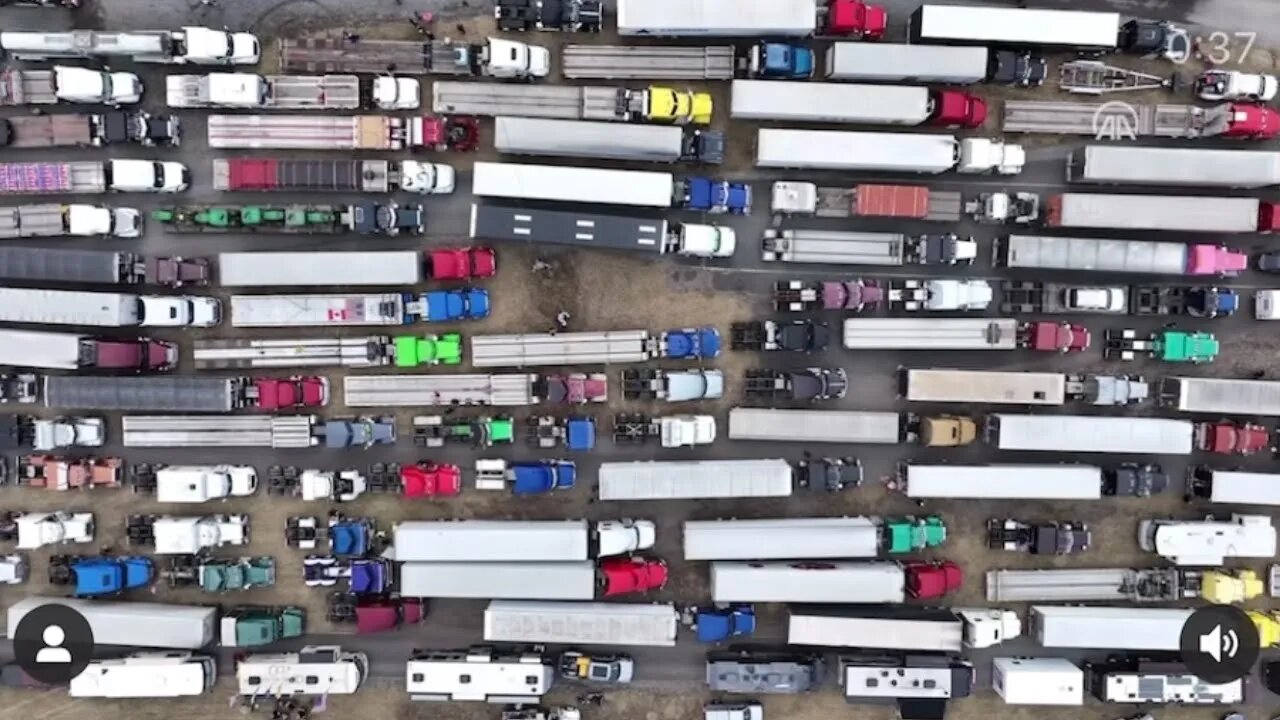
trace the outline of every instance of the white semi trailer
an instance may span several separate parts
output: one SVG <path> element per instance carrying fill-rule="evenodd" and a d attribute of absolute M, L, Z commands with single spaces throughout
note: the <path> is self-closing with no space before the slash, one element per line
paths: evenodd
<path fill-rule="evenodd" d="M 585 520 L 528 521 L 480 520 L 450 520 L 446 521 L 405 521 L 394 526 L 391 549 L 385 554 L 400 562 L 572 562 L 630 553 L 650 549 L 656 540 L 653 522 L 628 520 L 589 522 Z"/>
<path fill-rule="evenodd" d="M 1274 473 L 1220 470 L 1205 466 L 1198 466 L 1188 470 L 1185 496 L 1187 500 L 1206 500 L 1213 503 L 1248 505 L 1280 506 L 1280 474 Z"/>
<path fill-rule="evenodd" d="M 1072 607 L 1033 605 L 1029 611 L 1028 634 L 1044 648 L 1102 649 L 1144 651 L 1179 651 L 1179 640 L 1183 626 L 1194 610 L 1186 608 Z"/>
<path fill-rule="evenodd" d="M 1238 150 L 1152 147 L 1119 145 L 1091 145 L 1073 151 L 1068 160 L 1067 179 L 1072 182 L 1097 184 L 1206 186 L 1240 188 L 1260 188 L 1280 185 L 1280 152 Z"/>
<path fill-rule="evenodd" d="M 1054 465 L 969 465 L 905 463 L 899 469 L 894 486 L 908 497 L 918 500 L 942 499 L 1023 500 L 1096 500 L 1102 498 L 1103 469 L 1093 466 L 1068 464 Z"/>
<path fill-rule="evenodd" d="M 532 643 L 537 644 L 549 643 L 569 645 L 647 646 L 670 647 L 675 646 L 680 615 L 672 604 L 568 602 L 493 600 L 487 607 L 484 614 L 483 638 L 487 642 Z"/>
<path fill-rule="evenodd" d="M 220 253 L 217 260 L 218 280 L 224 287 L 272 287 L 393 286 L 416 285 L 422 280 L 423 257 L 414 250 L 393 251 L 324 252 L 312 250 L 301 252 L 242 252 Z"/>
<path fill-rule="evenodd" d="M 681 461 L 602 463 L 598 475 L 598 494 L 601 501 L 626 500 L 656 500 L 765 497 L 789 497 L 793 487 L 793 469 L 785 459 L 758 460 Z"/>
<path fill-rule="evenodd" d="M 755 560 L 811 558 L 874 558 L 884 553 L 883 519 L 868 517 L 829 518 L 728 519 L 703 521 L 685 521 L 683 528 L 683 546 L 685 560 Z"/>
<path fill-rule="evenodd" d="M 593 600 L 596 594 L 597 572 L 593 561 L 578 562 L 408 562 L 400 565 L 400 592 L 407 597 L 472 598 L 530 600 Z"/>
<path fill-rule="evenodd" d="M 842 325 L 843 345 L 850 350 L 886 349 L 903 350 L 1013 350 L 1019 347 L 1019 323 L 1011 318 L 846 318 Z"/>
<path fill-rule="evenodd" d="M 733 440 L 827 442 L 865 444 L 896 444 L 906 439 L 902 416 L 894 412 L 733 408 L 729 414 L 729 438 Z"/>
<path fill-rule="evenodd" d="M 938 174 L 952 170 L 964 174 L 994 173 L 1007 175 L 1020 173 L 1026 159 L 1023 147 L 984 138 L 959 138 L 949 135 L 926 133 L 888 133 L 762 128 L 757 131 L 755 166 L 763 168 L 784 168 L 822 170 Z"/>
<path fill-rule="evenodd" d="M 398 338 L 394 340 L 389 336 L 361 336 L 351 337 L 260 339 L 248 338 L 217 340 L 195 340 L 193 353 L 196 369 L 231 369 L 335 366 L 348 367 L 378 367 L 391 364 L 395 361 Z"/>
<path fill-rule="evenodd" d="M 139 643 L 139 629 L 145 628 L 148 647 L 187 650 L 197 650 L 210 646 L 217 638 L 219 610 L 216 606 L 196 606 L 135 602 L 119 602 L 95 599 L 27 597 L 11 604 L 7 611 L 7 629 L 9 637 L 14 637 L 18 625 L 27 614 L 39 607 L 48 604 L 65 605 L 80 614 L 92 629 L 94 645 L 136 647 Z"/>
<path fill-rule="evenodd" d="M 841 612 L 820 608 L 793 607 L 788 614 L 787 644 L 796 646 L 873 648 L 909 652 L 960 653 L 968 649 L 988 648 L 1021 635 L 1021 621 L 1015 611 L 972 608 L 958 608 L 954 610 L 898 607 L 865 607 Z"/>
<path fill-rule="evenodd" d="M 1265 416 L 1280 416 L 1280 382 L 1273 381 L 1192 377 L 1164 377 L 1160 383 L 1158 397 L 1161 406 L 1185 412 L 1218 415 Z"/>
<path fill-rule="evenodd" d="M 1107 417 L 1099 416 L 994 414 L 987 417 L 987 437 L 989 442 L 1000 450 L 1021 450 L 1059 452 L 1148 454 L 1165 455 L 1190 455 L 1194 447 L 1194 423 L 1186 420 L 1145 417 Z"/>
<path fill-rule="evenodd" d="M 882 603 L 895 604 L 904 602 L 907 595 L 907 574 L 902 566 L 889 562 L 836 562 L 815 564 L 776 562 L 711 562 L 710 567 L 711 600 L 718 603 L 754 602 L 769 603 L 832 603 L 847 604 Z"/>

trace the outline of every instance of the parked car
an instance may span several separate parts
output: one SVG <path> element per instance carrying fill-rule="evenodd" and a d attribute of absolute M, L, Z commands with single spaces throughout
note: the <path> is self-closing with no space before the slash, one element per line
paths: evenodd
<path fill-rule="evenodd" d="M 591 655 L 577 651 L 566 651 L 559 657 L 559 672 L 563 678 L 593 682 L 624 684 L 632 682 L 634 674 L 634 659 L 624 655 Z"/>

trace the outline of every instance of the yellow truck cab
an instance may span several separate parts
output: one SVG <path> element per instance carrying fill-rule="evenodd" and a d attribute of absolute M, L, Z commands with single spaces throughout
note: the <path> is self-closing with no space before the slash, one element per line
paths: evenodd
<path fill-rule="evenodd" d="M 1251 610 L 1246 613 L 1254 623 L 1259 636 L 1259 647 L 1264 649 L 1280 645 L 1280 611 L 1261 611 Z"/>
<path fill-rule="evenodd" d="M 975 441 L 977 432 L 976 424 L 970 417 L 944 415 L 929 417 L 919 419 L 918 428 L 921 444 L 930 447 L 956 447 L 965 446 Z"/>
<path fill-rule="evenodd" d="M 647 104 L 646 113 L 649 120 L 669 122 L 681 124 L 710 125 L 713 109 L 713 100 L 709 94 L 690 91 L 678 91 L 671 88 L 656 86 L 650 86 L 647 91 Z"/>
<path fill-rule="evenodd" d="M 1237 604 L 1261 596 L 1264 590 L 1263 582 L 1256 572 L 1250 570 L 1230 571 L 1206 571 L 1202 574 L 1200 595 L 1206 601 L 1217 604 Z"/>

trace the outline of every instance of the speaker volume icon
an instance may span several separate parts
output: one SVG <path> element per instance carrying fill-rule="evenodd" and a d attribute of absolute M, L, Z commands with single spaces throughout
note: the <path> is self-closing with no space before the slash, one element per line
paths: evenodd
<path fill-rule="evenodd" d="M 1229 629 L 1224 633 L 1221 625 L 1217 625 L 1209 632 L 1201 635 L 1199 639 L 1199 650 L 1213 658 L 1215 662 L 1221 662 L 1223 657 L 1230 659 L 1235 657 L 1240 647 L 1239 638 L 1235 630 Z"/>

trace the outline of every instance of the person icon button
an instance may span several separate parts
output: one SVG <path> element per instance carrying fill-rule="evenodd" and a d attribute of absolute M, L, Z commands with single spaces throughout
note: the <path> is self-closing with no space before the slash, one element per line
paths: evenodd
<path fill-rule="evenodd" d="M 92 629 L 87 619 L 71 606 L 55 602 L 46 602 L 30 609 L 19 617 L 12 635 L 15 659 L 20 668 L 35 681 L 51 685 L 65 685 L 82 672 L 93 658 L 94 640 Z M 12 615 L 16 607 L 9 610 Z"/>

